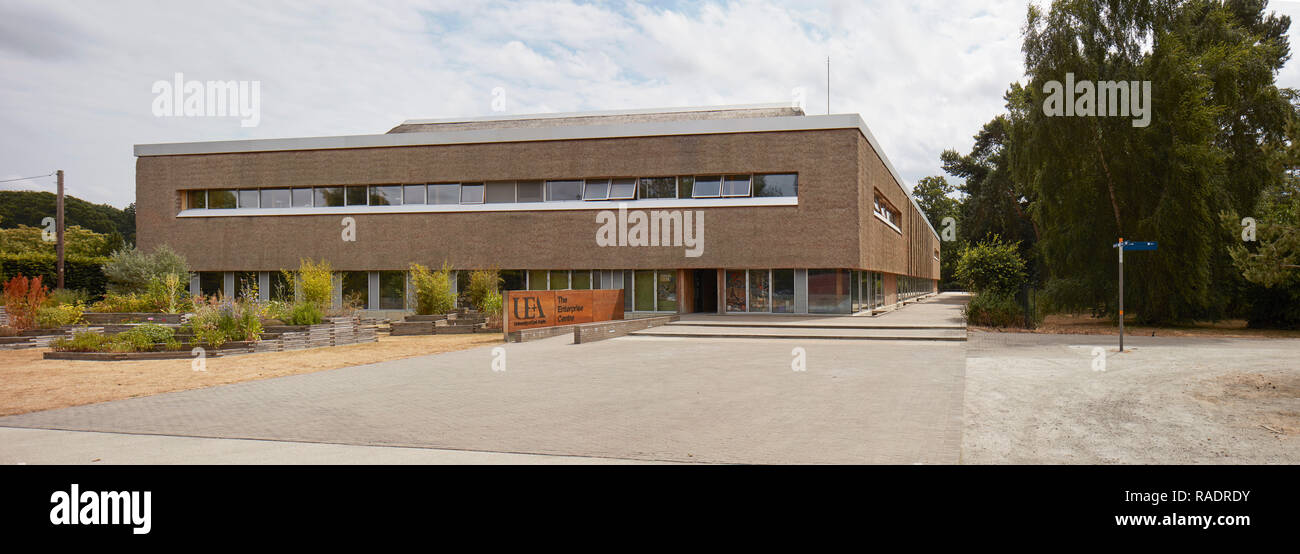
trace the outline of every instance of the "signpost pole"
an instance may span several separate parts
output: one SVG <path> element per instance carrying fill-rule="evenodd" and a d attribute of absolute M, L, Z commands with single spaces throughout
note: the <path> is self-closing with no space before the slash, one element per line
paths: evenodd
<path fill-rule="evenodd" d="M 1119 326 L 1119 351 L 1121 354 L 1124 350 L 1124 298 L 1123 294 L 1124 288 L 1124 239 L 1120 236 L 1118 249 L 1119 273 L 1119 289 L 1118 298 L 1119 306 L 1118 310 Z"/>

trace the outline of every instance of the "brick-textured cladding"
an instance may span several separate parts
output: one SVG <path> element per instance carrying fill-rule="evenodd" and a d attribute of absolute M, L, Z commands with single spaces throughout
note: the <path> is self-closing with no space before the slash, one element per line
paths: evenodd
<path fill-rule="evenodd" d="M 270 271 L 298 266 L 299 258 L 328 259 L 337 270 L 400 270 L 412 262 L 436 266 L 447 260 L 458 268 L 549 269 L 754 268 L 784 267 L 853 268 L 903 273 L 908 271 L 907 243 L 871 216 L 872 186 L 885 191 L 897 207 L 911 205 L 862 135 L 855 129 L 826 130 L 318 150 L 139 157 L 137 161 L 137 221 L 139 246 L 148 250 L 165 243 L 184 255 L 194 271 Z M 799 173 L 799 206 L 692 208 L 704 212 L 705 249 L 702 257 L 686 258 L 682 247 L 597 247 L 596 210 L 456 213 L 356 214 L 357 241 L 341 241 L 341 215 L 263 216 L 178 218 L 180 190 L 190 189 L 428 183 L 439 182 L 790 172 Z"/>

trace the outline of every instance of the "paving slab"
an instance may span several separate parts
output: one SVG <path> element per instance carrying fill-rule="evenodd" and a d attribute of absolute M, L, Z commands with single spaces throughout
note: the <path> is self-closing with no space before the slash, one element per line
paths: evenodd
<path fill-rule="evenodd" d="M 191 437 L 265 440 L 706 463 L 956 463 L 960 453 L 966 343 L 829 341 L 621 338 L 574 346 L 569 336 L 477 349 L 0 418 L 0 426 Z M 793 371 L 801 348 L 807 370 Z M 492 370 L 504 352 L 505 371 Z"/>

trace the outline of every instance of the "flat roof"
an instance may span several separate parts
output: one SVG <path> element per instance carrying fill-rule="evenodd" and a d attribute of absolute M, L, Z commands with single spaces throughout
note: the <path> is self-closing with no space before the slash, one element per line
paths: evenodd
<path fill-rule="evenodd" d="M 867 140 L 890 173 L 920 213 L 924 216 L 924 212 L 911 194 L 911 187 L 899 174 L 859 114 L 848 114 L 751 117 L 720 119 L 688 119 L 610 124 L 587 124 L 535 127 L 512 127 L 426 132 L 405 132 L 380 134 L 176 143 L 138 144 L 134 146 L 134 155 L 139 157 L 341 149 L 517 142 L 745 133 L 847 129 L 857 129 Z M 721 107 L 678 108 L 677 111 L 714 111 L 730 109 L 769 109 L 789 105 L 762 104 L 749 106 Z M 617 112 L 588 112 L 576 114 L 544 114 L 556 117 L 572 117 L 586 115 L 620 115 L 630 113 L 651 113 L 657 110 Z M 921 217 L 934 236 L 939 236 L 927 218 Z M 658 109 L 657 113 L 670 112 L 674 109 Z"/>

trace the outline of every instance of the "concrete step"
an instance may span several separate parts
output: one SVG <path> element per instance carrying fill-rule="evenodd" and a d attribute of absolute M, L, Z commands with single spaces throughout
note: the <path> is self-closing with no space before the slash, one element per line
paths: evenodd
<path fill-rule="evenodd" d="M 865 318 L 853 318 L 865 320 L 861 322 L 845 323 L 789 322 L 766 322 L 744 321 L 731 322 L 721 321 L 680 321 L 666 324 L 675 327 L 709 327 L 732 328 L 813 329 L 876 329 L 899 330 L 965 330 L 967 326 L 959 324 L 941 324 L 925 325 L 903 324 L 891 324 L 869 320 Z"/>
<path fill-rule="evenodd" d="M 759 339 L 790 339 L 811 340 L 824 339 L 847 340 L 913 340 L 936 341 L 967 341 L 965 329 L 935 329 L 927 328 L 913 329 L 901 328 L 789 327 L 732 326 L 701 325 L 687 326 L 670 324 L 631 333 L 634 336 L 670 337 L 679 338 L 736 338 Z"/>

